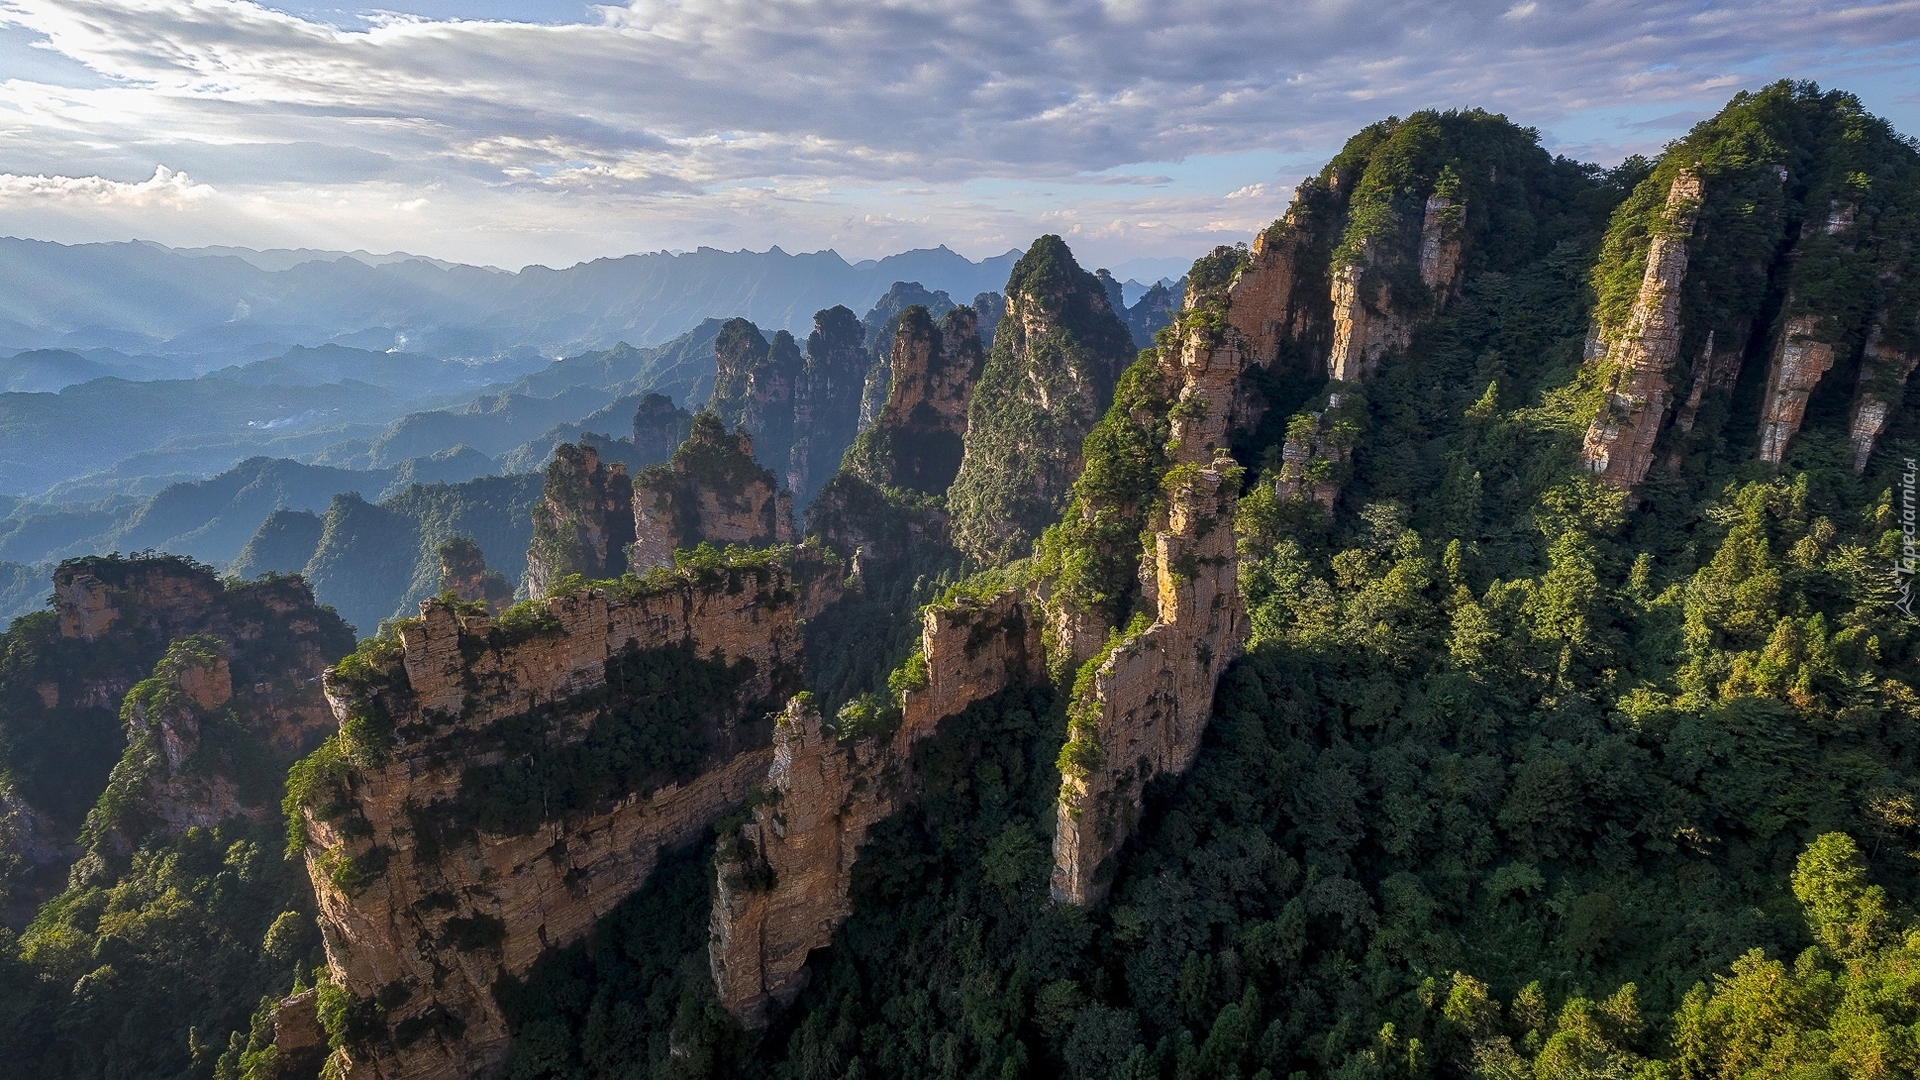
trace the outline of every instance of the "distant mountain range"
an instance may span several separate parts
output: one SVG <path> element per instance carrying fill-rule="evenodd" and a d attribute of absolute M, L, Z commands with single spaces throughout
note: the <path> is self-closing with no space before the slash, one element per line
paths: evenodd
<path fill-rule="evenodd" d="M 941 246 L 850 264 L 833 250 L 806 254 L 701 249 L 600 259 L 559 270 L 533 265 L 514 272 L 408 256 L 309 250 L 177 249 L 146 242 L 69 245 L 0 237 L 0 354 L 30 349 L 114 349 L 129 355 L 171 358 L 186 363 L 185 375 L 276 355 L 293 346 L 335 343 L 375 350 L 395 349 L 444 357 L 491 357 L 523 351 L 549 357 L 626 343 L 639 347 L 663 343 L 711 318 L 744 317 L 769 330 L 807 331 L 814 312 L 839 304 L 863 312 L 896 281 L 913 281 L 960 298 L 1003 288 L 1017 252 L 975 262 Z"/>

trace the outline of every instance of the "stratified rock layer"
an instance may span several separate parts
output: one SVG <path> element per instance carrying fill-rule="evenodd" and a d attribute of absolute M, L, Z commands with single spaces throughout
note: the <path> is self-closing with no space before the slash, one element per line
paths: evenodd
<path fill-rule="evenodd" d="M 529 594 L 537 598 L 548 595 L 556 583 L 573 573 L 595 580 L 618 576 L 627 570 L 626 548 L 634 539 L 632 511 L 634 488 L 623 463 L 603 463 L 596 448 L 586 444 L 560 444 L 547 468 L 542 501 L 534 507 L 534 537 L 528 552 L 527 585 Z"/>
<path fill-rule="evenodd" d="M 933 735 L 939 721 L 1010 686 L 1037 681 L 1043 670 L 1037 624 L 1029 618 L 1021 592 L 1008 591 L 985 599 L 932 607 L 925 614 L 920 655 L 925 658 L 925 685 L 901 693 L 899 726 L 886 736 L 839 740 L 805 699 L 792 701 L 776 725 L 768 796 L 720 856 L 709 955 L 721 1004 L 748 1026 L 764 1025 L 771 1006 L 789 1004 L 801 989 L 807 954 L 825 944 L 851 911 L 848 891 L 853 864 L 870 828 L 902 807 L 914 792 L 913 748 Z"/>
<path fill-rule="evenodd" d="M 804 548 L 778 558 L 649 582 L 623 596 L 596 589 L 544 601 L 545 626 L 530 637 L 431 600 L 422 603 L 422 618 L 401 625 L 399 648 L 353 682 L 330 674 L 326 690 L 345 731 L 356 717 L 388 715 L 393 742 L 378 765 L 356 765 L 306 804 L 307 864 L 318 898 L 331 978 L 360 1000 L 380 1006 L 385 1035 L 347 1046 L 335 1056 L 344 1076 L 424 1080 L 464 1078 L 496 1068 L 509 1050 L 509 1030 L 491 990 L 497 979 L 522 975 L 545 950 L 573 941 L 646 881 L 661 851 L 691 841 L 764 780 L 772 755 L 767 707 L 798 689 L 800 641 L 796 624 L 839 596 L 839 567 Z M 491 833 L 455 816 L 476 811 L 462 787 L 466 770 L 498 764 L 499 752 L 486 750 L 504 724 L 545 724 L 544 746 L 561 747 L 578 740 L 611 709 L 646 709 L 645 698 L 622 703 L 608 679 L 623 658 L 662 648 L 723 664 L 744 675 L 730 698 L 703 703 L 711 729 L 696 767 L 647 791 L 618 792 L 572 815 L 542 817 L 533 828 Z"/>
<path fill-rule="evenodd" d="M 1800 315 L 1788 320 L 1775 351 L 1770 367 L 1760 423 L 1758 456 L 1768 464 L 1779 465 L 1792 439 L 1798 432 L 1805 415 L 1808 400 L 1820 379 L 1834 364 L 1834 345 L 1819 338 L 1823 320 L 1811 315 Z"/>
<path fill-rule="evenodd" d="M 1586 360 L 1607 365 L 1606 401 L 1590 425 L 1582 446 L 1587 468 L 1613 487 L 1632 490 L 1651 468 L 1655 443 L 1665 419 L 1670 397 L 1669 373 L 1679 350 L 1681 290 L 1688 266 L 1688 243 L 1703 187 L 1696 173 L 1684 169 L 1673 179 L 1666 198 L 1665 227 L 1651 239 L 1640 289 L 1626 323 L 1616 335 L 1604 336 L 1597 325 L 1589 338 Z"/>
<path fill-rule="evenodd" d="M 1098 901 L 1112 882 L 1115 855 L 1136 823 L 1146 782 L 1161 772 L 1184 773 L 1198 753 L 1219 676 L 1239 654 L 1246 632 L 1246 617 L 1238 591 L 1232 517 L 1242 472 L 1227 455 L 1228 435 L 1238 420 L 1234 403 L 1244 397 L 1239 382 L 1248 369 L 1246 339 L 1235 332 L 1218 341 L 1195 330 L 1174 350 L 1162 350 L 1159 361 L 1168 384 L 1178 388 L 1169 448 L 1174 465 L 1167 477 L 1168 503 L 1142 564 L 1143 606 L 1154 615 L 1146 629 L 1124 636 L 1108 651 L 1069 708 L 1068 745 L 1062 753 L 1063 781 L 1058 805 L 1051 890 L 1056 900 L 1082 905 Z"/>
<path fill-rule="evenodd" d="M 984 362 L 975 313 L 971 307 L 952 307 L 936 325 L 926 308 L 913 305 L 900 314 L 889 365 L 890 381 L 887 400 L 875 425 L 858 438 L 845 461 L 849 471 L 880 487 L 903 487 L 929 494 L 943 494 L 954 481 L 962 460 L 969 402 Z"/>
<path fill-rule="evenodd" d="M 730 435 L 714 413 L 697 414 L 689 439 L 676 450 L 669 465 L 648 467 L 636 476 L 633 483 L 634 555 L 631 568 L 636 572 L 672 564 L 675 548 L 692 548 L 705 541 L 721 547 L 731 544 L 753 547 L 790 543 L 794 536 L 791 498 L 772 473 L 755 462 L 752 437 L 743 432 Z"/>
<path fill-rule="evenodd" d="M 1886 347 L 1880 328 L 1876 325 L 1865 346 L 1857 390 L 1851 410 L 1849 437 L 1854 453 L 1854 468 L 1857 473 L 1864 472 L 1878 438 L 1885 427 L 1889 415 L 1902 397 L 1906 383 L 1920 360 L 1920 352 L 1909 352 Z"/>

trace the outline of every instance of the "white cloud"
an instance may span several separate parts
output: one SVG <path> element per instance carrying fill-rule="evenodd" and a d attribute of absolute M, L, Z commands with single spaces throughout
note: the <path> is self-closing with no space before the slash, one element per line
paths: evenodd
<path fill-rule="evenodd" d="M 210 198 L 216 193 L 211 186 L 194 182 L 183 172 L 176 172 L 163 165 L 157 167 L 149 179 L 138 182 L 115 181 L 98 176 L 65 176 L 0 174 L 0 203 L 32 200 L 64 205 L 135 207 L 180 207 Z"/>
<path fill-rule="evenodd" d="M 15 79 L 0 84 L 0 158 L 21 173 L 135 175 L 163 159 L 236 196 L 266 196 L 257 227 L 325 228 L 327 205 L 401 207 L 435 184 L 434 206 L 333 222 L 349 230 L 392 218 L 383 246 L 422 246 L 420 228 L 444 247 L 532 251 L 530 236 L 640 237 L 656 247 L 722 242 L 814 246 L 847 242 L 841 224 L 873 213 L 875 244 L 1032 233 L 1042 210 L 1066 206 L 1104 220 L 1166 220 L 1137 189 L 1168 182 L 1173 197 L 1217 193 L 1177 230 L 1197 241 L 1220 214 L 1219 190 L 1262 210 L 1284 177 L 1171 170 L 1167 164 L 1241 155 L 1324 155 L 1364 122 L 1424 107 L 1486 106 L 1538 127 L 1594 107 L 1659 104 L 1691 110 L 1768 76 L 1840 68 L 1901 69 L 1920 42 L 1920 0 L 1880 0 L 1831 9 L 1815 0 L 1525 0 L 1469 0 L 1438 6 L 1418 0 L 1323 0 L 1278 11 L 1264 0 L 1161 0 L 1150 4 L 1013 0 L 634 0 L 570 25 L 380 17 L 346 29 L 239 0 L 0 0 L 0 20 L 38 35 L 46 48 L 98 77 L 78 87 Z M 988 182 L 1074 187 L 1055 196 L 979 194 Z"/>

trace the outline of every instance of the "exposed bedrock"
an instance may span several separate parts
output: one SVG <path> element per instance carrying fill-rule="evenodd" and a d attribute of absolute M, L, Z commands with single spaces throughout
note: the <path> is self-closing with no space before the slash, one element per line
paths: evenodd
<path fill-rule="evenodd" d="M 1008 591 L 986 599 L 932 607 L 925 613 L 920 654 L 925 660 L 924 681 L 899 693 L 899 725 L 889 734 L 843 740 L 827 726 L 806 698 L 791 701 L 777 722 L 764 799 L 719 856 L 709 955 L 721 1003 L 747 1026 L 763 1026 L 772 1007 L 789 1004 L 801 989 L 807 954 L 826 944 L 851 911 L 848 893 L 854 861 L 870 827 L 902 808 L 914 795 L 913 752 L 935 732 L 939 721 L 1012 685 L 1030 684 L 1043 676 L 1038 630 L 1019 591 Z"/>
<path fill-rule="evenodd" d="M 1100 662 L 1088 687 L 1070 704 L 1068 746 L 1062 756 L 1063 778 L 1058 806 L 1051 891 L 1057 900 L 1086 906 L 1102 898 L 1113 880 L 1115 856 L 1137 821 L 1145 785 L 1155 774 L 1185 772 L 1197 755 L 1220 673 L 1240 653 L 1247 621 L 1237 590 L 1237 564 L 1231 523 L 1240 472 L 1228 458 L 1187 472 L 1171 499 L 1166 522 L 1153 536 L 1151 591 L 1157 617 L 1145 631 L 1123 638 Z"/>
<path fill-rule="evenodd" d="M 1640 287 L 1626 323 L 1615 335 L 1604 335 L 1597 325 L 1589 336 L 1586 361 L 1606 364 L 1606 396 L 1600 410 L 1591 422 L 1583 443 L 1583 456 L 1588 469 L 1610 485 L 1629 491 L 1644 478 L 1652 463 L 1654 447 L 1670 404 L 1670 372 L 1678 353 L 1682 329 L 1680 321 L 1681 289 L 1687 271 L 1689 239 L 1703 187 L 1696 173 L 1682 169 L 1670 184 L 1665 206 L 1665 227 L 1651 239 Z"/>
<path fill-rule="evenodd" d="M 558 581 L 575 573 L 592 580 L 618 576 L 627 570 L 626 548 L 634 539 L 632 506 L 634 489 L 624 463 L 602 463 L 595 447 L 583 443 L 558 445 L 545 473 L 542 501 L 533 508 L 534 536 L 528 552 L 527 591 L 536 598 L 547 595 Z"/>
<path fill-rule="evenodd" d="M 1362 239 L 1359 260 L 1335 270 L 1332 277 L 1333 339 L 1327 367 L 1329 375 L 1339 381 L 1360 382 L 1374 374 L 1387 351 L 1406 349 L 1415 330 L 1443 307 L 1460 287 L 1463 239 L 1458 224 L 1465 209 L 1446 196 L 1435 194 L 1426 199 L 1417 256 L 1419 277 L 1432 299 L 1425 305 L 1397 304 L 1384 275 L 1373 272 L 1375 265 L 1391 257 L 1382 255 L 1375 244 Z"/>
<path fill-rule="evenodd" d="M 962 458 L 968 407 L 985 360 L 975 310 L 964 306 L 952 308 L 936 323 L 926 307 L 913 305 L 900 314 L 889 362 L 890 380 L 886 402 L 873 426 L 856 440 L 845 461 L 846 468 L 866 481 L 880 487 L 904 487 L 930 494 L 944 494 L 956 477 Z"/>
<path fill-rule="evenodd" d="M 1821 339 L 1823 320 L 1816 315 L 1802 314 L 1788 320 L 1777 343 L 1769 369 L 1765 396 L 1759 426 L 1759 458 L 1770 464 L 1779 465 L 1803 421 L 1808 400 L 1820 379 L 1833 365 L 1835 358 L 1834 345 Z"/>
<path fill-rule="evenodd" d="M 1876 326 L 1870 335 L 1863 353 L 1857 389 L 1850 413 L 1849 435 L 1854 454 L 1855 473 L 1864 472 L 1878 438 L 1884 429 L 1889 416 L 1902 397 L 1906 383 L 1920 360 L 1920 353 L 1889 348 L 1885 345 L 1880 327 Z"/>
<path fill-rule="evenodd" d="M 752 438 L 745 432 L 729 434 L 718 417 L 705 411 L 695 417 L 691 436 L 675 451 L 669 463 L 644 469 L 634 478 L 631 509 L 635 539 L 631 569 L 637 572 L 672 564 L 674 550 L 709 542 L 720 548 L 730 544 L 757 547 L 793 542 L 794 533 L 791 497 L 772 472 L 755 461 Z"/>
<path fill-rule="evenodd" d="M 497 1067 L 509 1049 L 508 1029 L 491 989 L 498 979 L 522 975 L 545 950 L 571 942 L 647 881 L 661 851 L 692 841 L 764 781 L 773 754 L 771 711 L 800 687 L 800 623 L 840 595 L 841 567 L 804 548 L 609 590 L 599 587 L 543 601 L 534 622 L 502 626 L 431 599 L 399 629 L 399 640 L 328 674 L 327 693 L 343 731 L 341 745 L 304 763 L 305 857 L 319 902 L 331 979 L 351 994 L 363 1027 L 335 1057 L 347 1077 L 465 1078 Z M 600 745 L 633 745 L 634 738 L 657 749 L 610 766 Z M 390 723 L 390 746 L 365 732 Z"/>

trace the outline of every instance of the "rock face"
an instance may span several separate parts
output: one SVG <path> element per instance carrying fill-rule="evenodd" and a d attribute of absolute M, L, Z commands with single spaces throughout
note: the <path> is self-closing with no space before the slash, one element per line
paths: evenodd
<path fill-rule="evenodd" d="M 1242 472 L 1227 453 L 1231 429 L 1248 418 L 1236 414 L 1235 401 L 1245 400 L 1239 383 L 1249 367 L 1246 339 L 1234 332 L 1219 341 L 1197 327 L 1174 349 L 1162 349 L 1158 359 L 1166 385 L 1177 388 L 1168 450 L 1173 466 L 1162 483 L 1169 498 L 1141 564 L 1142 608 L 1152 615 L 1147 628 L 1123 635 L 1082 681 L 1069 708 L 1068 744 L 1061 753 L 1063 780 L 1058 804 L 1051 891 L 1056 900 L 1085 906 L 1103 897 L 1114 876 L 1114 856 L 1136 822 L 1146 783 L 1159 772 L 1185 772 L 1198 752 L 1219 676 L 1240 653 L 1247 621 L 1238 590 L 1232 519 Z"/>
<path fill-rule="evenodd" d="M 716 375 L 709 406 L 728 426 L 746 430 L 755 438 L 764 461 L 785 466 L 794 438 L 794 408 L 796 388 L 804 374 L 804 361 L 791 334 L 779 330 L 770 343 L 750 321 L 736 318 L 724 323 L 715 341 Z"/>
<path fill-rule="evenodd" d="M 755 461 L 752 438 L 744 432 L 730 435 L 715 414 L 703 411 L 695 417 L 691 435 L 674 453 L 669 464 L 642 470 L 633 483 L 632 510 L 635 541 L 631 569 L 639 573 L 656 566 L 671 566 L 675 548 L 691 548 L 703 542 L 760 547 L 793 541 L 791 495 L 779 486 L 777 478 Z"/>
<path fill-rule="evenodd" d="M 1909 352 L 1887 347 L 1880 327 L 1876 326 L 1864 347 L 1858 387 L 1851 409 L 1849 437 L 1854 451 L 1854 467 L 1857 474 L 1865 471 L 1878 437 L 1884 429 L 1888 416 L 1902 396 L 1906 382 L 1920 360 L 1920 351 Z"/>
<path fill-rule="evenodd" d="M 198 634 L 175 642 L 150 677 L 133 687 L 122 709 L 129 744 L 108 782 L 107 794 L 90 814 L 81 841 L 98 856 L 123 860 L 143 841 L 172 839 L 192 828 L 213 826 L 237 818 L 261 822 L 276 812 L 277 794 L 270 786 L 250 782 L 242 768 L 256 755 L 280 770 L 318 744 L 333 726 L 331 714 L 310 676 L 291 693 L 268 682 L 235 689 L 230 658 L 235 650 L 218 638 Z"/>
<path fill-rule="evenodd" d="M 867 349 L 871 358 L 865 378 L 858 430 L 864 432 L 877 422 L 887 400 L 891 377 L 890 358 L 900 316 L 909 307 L 922 306 L 935 318 L 941 317 L 956 304 L 944 291 L 929 291 L 917 282 L 895 282 L 861 320 Z"/>
<path fill-rule="evenodd" d="M 1416 327 L 1439 310 L 1457 292 L 1462 272 L 1462 236 L 1460 225 L 1466 210 L 1447 195 L 1437 192 L 1426 199 L 1417 254 L 1419 277 L 1433 299 L 1429 303 L 1415 306 L 1395 302 L 1385 277 L 1372 271 L 1384 260 L 1372 238 L 1361 238 L 1356 260 L 1335 270 L 1332 283 L 1333 339 L 1328 364 L 1329 375 L 1339 381 L 1358 382 L 1373 374 L 1387 351 L 1407 348 Z"/>
<path fill-rule="evenodd" d="M 1654 445 L 1666 417 L 1670 393 L 1669 372 L 1679 352 L 1681 291 L 1688 265 L 1688 244 L 1703 188 L 1699 176 L 1689 169 L 1676 174 L 1667 193 L 1664 216 L 1666 227 L 1650 241 L 1641 285 L 1626 324 L 1613 334 L 1604 334 L 1598 325 L 1589 336 L 1587 362 L 1607 365 L 1606 401 L 1585 435 L 1583 454 L 1587 468 L 1613 487 L 1630 490 L 1644 478 L 1653 461 Z"/>
<path fill-rule="evenodd" d="M 749 1027 L 764 1026 L 770 1007 L 788 1005 L 803 987 L 804 964 L 811 950 L 824 946 L 851 911 L 848 892 L 853 864 L 870 827 L 899 810 L 914 793 L 913 749 L 933 734 L 939 721 L 1012 685 L 1034 683 L 1044 674 L 1037 623 L 1030 619 L 1022 593 L 1011 590 L 983 599 L 933 607 L 926 611 L 919 654 L 925 676 L 898 695 L 899 723 L 890 734 L 842 740 L 823 722 L 808 699 L 794 699 L 777 721 L 765 798 L 718 858 L 710 953 L 713 976 L 722 1005 Z"/>
<path fill-rule="evenodd" d="M 804 372 L 796 390 L 793 419 L 794 440 L 786 471 L 787 488 L 802 505 L 806 505 L 837 469 L 842 456 L 857 432 L 866 371 L 870 364 L 865 348 L 864 329 L 849 308 L 838 306 L 815 313 L 813 331 L 809 334 Z"/>
<path fill-rule="evenodd" d="M 635 492 L 624 463 L 603 464 L 596 449 L 588 444 L 563 444 L 555 448 L 554 458 L 547 468 L 542 501 L 533 509 L 534 535 L 528 554 L 527 585 L 529 594 L 537 598 L 548 595 L 556 583 L 573 573 L 593 580 L 616 577 L 628 570 L 626 548 L 634 539 L 632 508 Z"/>
<path fill-rule="evenodd" d="M 961 462 L 969 402 L 984 362 L 974 310 L 966 306 L 949 309 L 937 327 L 926 308 L 914 305 L 900 314 L 889 364 L 891 375 L 888 397 L 877 423 L 860 436 L 846 459 L 849 470 L 879 487 L 905 487 L 928 494 L 943 494 L 956 478 Z"/>
<path fill-rule="evenodd" d="M 483 603 L 496 613 L 511 603 L 513 588 L 501 574 L 488 568 L 482 551 L 470 537 L 456 537 L 442 543 L 437 551 L 441 566 L 441 591 L 453 593 L 462 600 L 472 603 Z"/>
<path fill-rule="evenodd" d="M 544 950 L 573 941 L 646 881 L 661 850 L 691 841 L 763 781 L 772 758 L 770 711 L 800 686 L 799 622 L 839 596 L 840 566 L 804 549 L 670 576 L 616 595 L 597 589 L 544 601 L 533 624 L 498 625 L 431 600 L 399 630 L 399 641 L 329 675 L 326 691 L 342 727 L 341 750 L 305 763 L 306 862 L 318 896 L 331 979 L 352 994 L 373 1027 L 335 1055 L 344 1077 L 462 1078 L 497 1067 L 508 1049 L 508 1028 L 491 991 L 496 979 L 521 975 Z M 636 724 L 653 733 L 653 760 L 619 773 L 595 772 L 607 752 L 594 747 Z M 390 745 L 369 747 L 355 741 L 356 722 L 382 716 L 391 727 Z"/>
<path fill-rule="evenodd" d="M 955 545 L 980 563 L 1001 562 L 1026 555 L 1033 540 L 1065 503 L 1080 462 L 1081 442 L 1111 401 L 1119 374 L 1133 358 L 1132 337 L 1116 316 L 1099 281 L 1075 262 L 1071 252 L 1057 235 L 1038 239 L 1012 270 L 1007 290 L 1007 313 L 994 332 L 994 344 L 970 405 L 963 461 L 949 497 Z"/>
<path fill-rule="evenodd" d="M 240 722 L 241 733 L 282 764 L 309 749 L 330 720 L 316 680 L 329 661 L 352 648 L 353 634 L 332 611 L 318 607 L 304 582 L 294 576 L 225 584 L 211 569 L 180 557 L 103 557 L 69 560 L 54 573 L 55 610 L 39 626 L 40 644 L 0 678 L 0 709 L 9 742 L 56 748 L 24 762 L 0 746 L 0 856 L 15 867 L 0 882 L 0 914 L 13 925 L 66 883 L 70 864 L 95 845 L 80 834 L 137 842 L 156 819 L 92 824 L 104 790 L 119 784 L 114 804 L 146 814 L 150 778 L 168 776 L 166 729 L 173 731 L 174 762 L 189 760 L 200 720 L 232 709 Z M 169 676 L 166 660 L 171 644 L 205 634 L 220 662 Z M 128 696 L 139 685 L 163 688 L 179 708 L 161 708 L 147 695 L 129 705 Z M 183 807 L 193 801 L 182 788 L 174 801 Z M 200 758 L 218 772 L 220 754 Z M 111 854 L 126 847 L 114 840 L 101 849 Z M 223 690 L 217 673 L 223 663 L 229 689 Z M 34 633 L 24 621 L 14 633 Z"/>
<path fill-rule="evenodd" d="M 91 559 L 62 564 L 55 572 L 53 602 L 62 638 L 94 642 L 114 631 L 123 634 L 143 632 L 170 639 L 203 628 L 222 590 L 216 577 L 182 560 L 157 559 L 97 564 Z"/>
<path fill-rule="evenodd" d="M 1823 321 L 1811 315 L 1799 315 L 1788 320 L 1775 351 L 1770 367 L 1759 429 L 1759 458 L 1769 464 L 1779 465 L 1792 439 L 1798 432 L 1804 418 L 1808 399 L 1821 377 L 1834 365 L 1834 345 L 1819 339 Z"/>
<path fill-rule="evenodd" d="M 672 399 L 663 394 L 651 393 L 641 399 L 632 423 L 634 454 L 641 463 L 650 464 L 668 461 L 673 451 L 690 435 L 693 414 L 673 403 Z"/>

